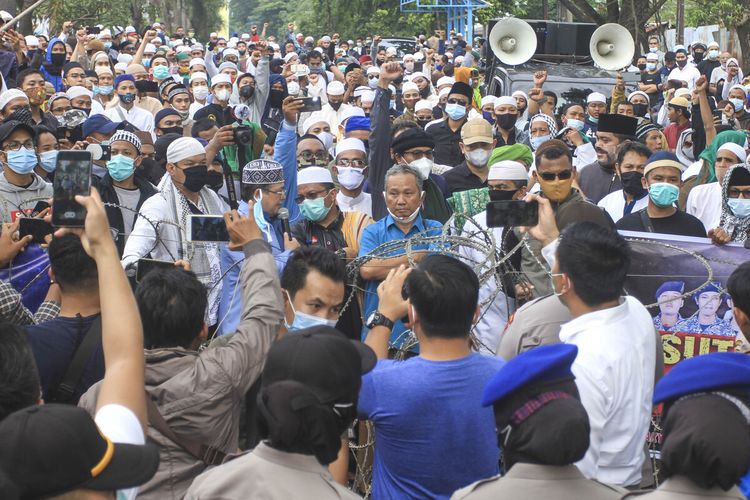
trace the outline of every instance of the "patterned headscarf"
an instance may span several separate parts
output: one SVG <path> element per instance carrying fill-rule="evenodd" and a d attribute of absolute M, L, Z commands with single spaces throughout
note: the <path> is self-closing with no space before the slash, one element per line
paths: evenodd
<path fill-rule="evenodd" d="M 556 122 L 553 118 L 543 113 L 539 113 L 535 115 L 530 119 L 530 124 L 536 121 L 541 121 L 546 122 L 548 126 L 550 131 L 550 136 L 555 137 L 558 131 Z"/>
<path fill-rule="evenodd" d="M 731 236 L 733 242 L 744 243 L 748 238 L 748 231 L 750 231 L 750 217 L 738 217 L 733 213 L 728 204 L 728 190 L 735 173 L 742 175 L 742 171 L 750 177 L 750 169 L 747 164 L 738 164 L 731 167 L 725 175 L 722 187 L 722 205 L 719 226 Z"/>

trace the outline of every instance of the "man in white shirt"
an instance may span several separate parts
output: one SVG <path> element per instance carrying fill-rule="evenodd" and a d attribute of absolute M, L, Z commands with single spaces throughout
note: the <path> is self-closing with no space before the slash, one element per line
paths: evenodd
<path fill-rule="evenodd" d="M 610 484 L 628 487 L 640 485 L 644 457 L 644 441 L 650 421 L 656 357 L 656 340 L 651 316 L 638 299 L 623 295 L 623 287 L 630 262 L 628 243 L 614 231 L 584 221 L 568 226 L 559 238 L 551 273 L 554 292 L 571 312 L 572 320 L 561 327 L 560 341 L 578 346 L 579 352 L 573 367 L 582 402 L 589 416 L 591 430 L 590 445 L 585 457 L 576 464 L 586 477 Z M 547 201 L 541 200 L 540 214 L 551 209 L 541 206 Z M 532 235 L 539 230 L 537 226 L 529 230 Z"/>
<path fill-rule="evenodd" d="M 372 217 L 372 205 L 371 194 L 363 192 L 363 184 L 368 172 L 366 150 L 363 142 L 356 138 L 346 138 L 337 144 L 335 152 L 336 156 L 333 171 L 340 185 L 340 190 L 336 197 L 337 204 L 342 211 L 360 211 Z"/>
<path fill-rule="evenodd" d="M 624 188 L 611 193 L 600 200 L 598 206 L 604 209 L 610 216 L 615 223 L 625 215 L 638 211 L 647 207 L 648 203 L 648 192 L 642 185 L 643 172 L 651 152 L 646 146 L 638 142 L 629 142 L 622 145 L 618 150 L 615 168 Z"/>
<path fill-rule="evenodd" d="M 737 144 L 730 142 L 722 145 L 717 151 L 715 163 L 716 182 L 704 184 L 694 187 L 689 193 L 686 204 L 686 212 L 700 219 L 707 231 L 719 226 L 722 206 L 722 189 L 724 177 L 730 167 L 739 163 L 745 163 L 747 156 L 744 148 Z"/>
<path fill-rule="evenodd" d="M 320 113 L 325 120 L 330 126 L 332 130 L 337 130 L 342 120 L 342 113 L 351 107 L 349 104 L 344 103 L 344 95 L 345 89 L 344 84 L 338 81 L 333 81 L 327 85 L 326 91 L 328 99 L 328 103 L 322 106 Z"/>
<path fill-rule="evenodd" d="M 119 75 L 115 80 L 115 90 L 119 99 L 119 104 L 103 112 L 111 121 L 118 123 L 127 121 L 142 131 L 151 133 L 154 140 L 154 116 L 149 112 L 134 105 L 137 94 L 134 77 L 131 75 Z"/>
<path fill-rule="evenodd" d="M 678 80 L 686 82 L 688 88 L 691 92 L 695 85 L 695 83 L 701 76 L 697 68 L 692 64 L 688 62 L 687 53 L 686 49 L 681 45 L 675 47 L 676 60 L 677 66 L 671 72 L 668 77 L 668 80 Z"/>

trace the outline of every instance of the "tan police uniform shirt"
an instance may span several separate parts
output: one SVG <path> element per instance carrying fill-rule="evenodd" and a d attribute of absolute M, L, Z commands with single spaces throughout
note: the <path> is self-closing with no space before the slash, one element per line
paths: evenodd
<path fill-rule="evenodd" d="M 684 476 L 674 476 L 669 478 L 661 484 L 657 490 L 648 492 L 635 492 L 625 495 L 622 499 L 641 500 L 687 500 L 710 499 L 735 499 L 739 500 L 745 498 L 737 487 L 732 487 L 729 491 L 725 491 L 718 487 L 707 489 L 703 489 Z"/>

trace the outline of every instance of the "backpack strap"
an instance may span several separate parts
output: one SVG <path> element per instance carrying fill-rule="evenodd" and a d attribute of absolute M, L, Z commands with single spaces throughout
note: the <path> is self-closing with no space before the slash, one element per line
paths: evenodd
<path fill-rule="evenodd" d="M 75 404 L 73 397 L 76 388 L 80 382 L 85 368 L 93 353 L 96 348 L 101 342 L 102 329 L 101 314 L 92 323 L 85 336 L 74 352 L 72 359 L 59 385 L 52 393 L 51 402 L 66 404 Z"/>

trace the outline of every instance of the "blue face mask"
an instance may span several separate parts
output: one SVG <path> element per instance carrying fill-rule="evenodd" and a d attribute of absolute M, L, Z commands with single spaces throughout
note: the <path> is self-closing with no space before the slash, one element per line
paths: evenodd
<path fill-rule="evenodd" d="M 332 207 L 325 207 L 325 197 L 321 197 L 314 200 L 304 200 L 303 203 L 299 204 L 299 208 L 303 216 L 310 221 L 317 222 L 323 220 L 329 213 Z"/>
<path fill-rule="evenodd" d="M 744 100 L 736 98 L 730 98 L 729 100 L 732 104 L 735 112 L 737 112 L 741 111 L 744 107 Z"/>
<path fill-rule="evenodd" d="M 254 197 L 255 203 L 253 209 L 253 214 L 255 221 L 259 228 L 266 236 L 267 241 L 270 243 L 272 242 L 272 237 L 270 224 L 266 220 L 264 216 L 262 204 L 262 190 L 258 190 L 259 194 L 257 197 Z"/>
<path fill-rule="evenodd" d="M 451 119 L 455 120 L 459 120 L 463 118 L 466 114 L 466 107 L 459 104 L 454 104 L 448 103 L 445 109 L 446 113 Z"/>
<path fill-rule="evenodd" d="M 552 136 L 548 134 L 548 135 L 541 136 L 537 137 L 530 137 L 530 143 L 532 147 L 533 150 L 536 150 L 545 142 L 552 139 Z"/>
<path fill-rule="evenodd" d="M 108 42 L 104 42 L 104 44 L 103 44 L 106 50 L 110 50 L 112 46 L 112 42 L 110 41 L 106 41 Z"/>
<path fill-rule="evenodd" d="M 316 326 L 324 326 L 335 327 L 338 320 L 328 320 L 319 317 L 296 311 L 293 305 L 292 300 L 287 291 L 285 291 L 294 315 L 293 323 L 290 325 L 284 317 L 284 323 L 288 331 L 291 332 L 300 330 Z"/>
<path fill-rule="evenodd" d="M 122 102 L 126 104 L 130 104 L 134 102 L 136 97 L 137 96 L 133 93 L 127 93 L 123 94 L 119 94 L 119 97 Z"/>
<path fill-rule="evenodd" d="M 151 64 L 151 59 L 149 58 L 143 58 L 142 60 L 142 64 L 145 68 L 149 68 Z"/>
<path fill-rule="evenodd" d="M 18 174 L 25 175 L 31 173 L 37 164 L 37 157 L 33 149 L 29 149 L 22 147 L 17 151 L 9 151 L 6 153 L 7 157 L 7 163 L 10 169 Z"/>
<path fill-rule="evenodd" d="M 488 111 L 483 111 L 482 113 L 483 117 L 487 122 L 491 124 L 491 125 L 495 123 L 495 119 L 493 113 Z"/>
<path fill-rule="evenodd" d="M 647 62 L 646 67 L 648 71 L 652 71 L 656 69 L 657 64 L 655 63 L 648 63 Z"/>
<path fill-rule="evenodd" d="M 171 75 L 167 66 L 160 65 L 153 68 L 153 73 L 154 77 L 158 80 L 162 80 L 167 78 Z"/>
<path fill-rule="evenodd" d="M 650 53 L 657 53 L 658 51 L 658 47 L 650 47 L 649 50 Z"/>
<path fill-rule="evenodd" d="M 569 118 L 566 125 L 572 129 L 579 131 L 583 129 L 585 125 L 583 121 L 576 119 Z"/>
<path fill-rule="evenodd" d="M 104 95 L 110 95 L 114 92 L 114 88 L 111 84 L 107 86 L 103 86 L 95 87 L 95 94 L 98 89 L 98 93 Z"/>
<path fill-rule="evenodd" d="M 649 197 L 658 207 L 668 207 L 673 205 L 679 198 L 679 188 L 673 184 L 667 183 L 654 183 L 649 186 Z"/>
<path fill-rule="evenodd" d="M 135 170 L 135 164 L 133 159 L 123 155 L 115 155 L 105 164 L 109 173 L 113 180 L 120 182 L 132 176 Z"/>
<path fill-rule="evenodd" d="M 742 218 L 750 217 L 750 199 L 736 198 L 728 198 L 727 203 L 730 209 L 735 216 Z"/>
<path fill-rule="evenodd" d="M 588 118 L 592 123 L 597 124 L 599 120 L 599 118 L 598 117 L 588 116 Z"/>
<path fill-rule="evenodd" d="M 46 172 L 50 173 L 55 171 L 56 167 L 56 162 L 58 154 L 58 150 L 52 150 L 40 154 L 39 157 L 40 161 L 39 162 L 42 167 Z"/>

